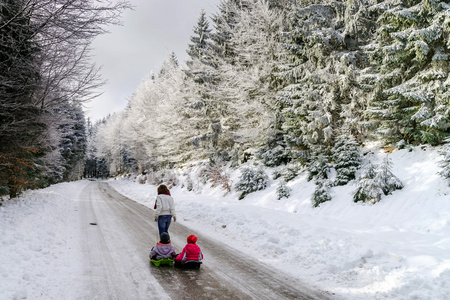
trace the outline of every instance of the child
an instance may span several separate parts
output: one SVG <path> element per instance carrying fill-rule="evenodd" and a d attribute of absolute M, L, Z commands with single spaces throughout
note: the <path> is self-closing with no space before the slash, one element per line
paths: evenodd
<path fill-rule="evenodd" d="M 181 253 L 176 256 L 175 261 L 175 267 L 186 268 L 199 268 L 203 257 L 200 247 L 196 244 L 197 238 L 194 234 L 187 237 L 187 245 L 183 249 Z"/>
<path fill-rule="evenodd" d="M 159 260 L 163 258 L 173 258 L 177 255 L 173 246 L 170 242 L 170 237 L 168 233 L 167 232 L 163 232 L 160 236 L 160 242 L 154 247 L 152 249 L 149 255 L 150 259 L 155 260 Z"/>

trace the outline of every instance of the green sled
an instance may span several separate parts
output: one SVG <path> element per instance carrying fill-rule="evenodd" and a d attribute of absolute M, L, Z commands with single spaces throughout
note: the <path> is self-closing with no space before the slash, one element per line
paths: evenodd
<path fill-rule="evenodd" d="M 150 263 L 151 261 L 155 266 L 159 267 L 158 266 L 166 264 L 168 265 L 172 265 L 174 261 L 174 259 L 172 258 L 163 258 L 159 260 L 150 259 Z"/>

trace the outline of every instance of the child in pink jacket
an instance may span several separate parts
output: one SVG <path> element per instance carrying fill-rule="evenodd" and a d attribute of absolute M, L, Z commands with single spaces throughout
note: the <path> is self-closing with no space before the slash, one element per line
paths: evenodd
<path fill-rule="evenodd" d="M 175 267 L 183 267 L 188 265 L 189 264 L 193 263 L 193 268 L 198 268 L 203 258 L 203 255 L 201 250 L 199 246 L 196 244 L 197 238 L 195 235 L 190 235 L 187 239 L 187 243 L 180 254 L 179 253 L 175 259 Z"/>

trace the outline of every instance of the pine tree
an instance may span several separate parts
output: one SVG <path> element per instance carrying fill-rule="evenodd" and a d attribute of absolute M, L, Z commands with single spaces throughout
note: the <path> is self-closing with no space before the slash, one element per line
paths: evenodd
<path fill-rule="evenodd" d="M 329 158 L 323 154 L 319 154 L 318 156 L 312 157 L 309 163 L 307 168 L 308 172 L 308 181 L 313 180 L 311 179 L 316 178 L 316 180 L 328 179 L 328 174 L 330 171 L 331 165 L 330 167 Z"/>
<path fill-rule="evenodd" d="M 265 189 L 267 185 L 268 179 L 267 175 L 262 168 L 255 169 L 246 167 L 241 170 L 241 176 L 239 177 L 239 181 L 235 186 L 235 190 L 236 190 L 242 193 L 239 196 L 239 200 L 244 199 L 246 195 L 253 192 Z"/>
<path fill-rule="evenodd" d="M 442 169 L 439 173 L 440 175 L 448 180 L 449 180 L 449 186 L 450 184 L 450 139 L 447 139 L 445 144 L 441 152 L 441 154 L 443 157 L 442 161 L 440 162 L 440 166 Z"/>
<path fill-rule="evenodd" d="M 282 179 L 279 183 L 279 184 L 276 191 L 277 195 L 277 200 L 281 200 L 283 198 L 289 198 L 290 196 L 291 188 L 287 186 L 285 181 L 283 180 Z"/>
<path fill-rule="evenodd" d="M 203 148 L 203 152 L 212 155 L 218 154 L 223 145 L 223 127 L 222 116 L 227 114 L 225 102 L 217 96 L 217 85 L 220 78 L 217 68 L 217 52 L 213 44 L 211 30 L 204 11 L 202 9 L 196 25 L 193 30 L 194 34 L 191 38 L 192 43 L 188 45 L 188 60 L 186 61 L 187 69 L 186 71 L 187 77 L 184 90 L 185 98 L 183 106 L 185 108 L 191 127 L 196 129 L 197 133 L 190 138 L 192 144 Z"/>
<path fill-rule="evenodd" d="M 167 60 L 163 62 L 162 66 L 156 77 L 150 76 L 143 81 L 133 95 L 123 116 L 121 132 L 121 141 L 126 147 L 126 152 L 122 151 L 128 161 L 133 161 L 133 168 L 137 168 L 141 172 L 147 169 L 152 169 L 163 162 L 170 163 L 182 161 L 192 154 L 192 150 L 188 145 L 189 138 L 198 134 L 198 130 L 186 110 L 183 88 L 184 82 L 186 76 L 180 66 L 173 51 Z"/>
<path fill-rule="evenodd" d="M 330 194 L 331 187 L 331 183 L 329 180 L 325 179 L 320 179 L 315 182 L 316 184 L 316 188 L 314 192 L 312 197 L 313 207 L 318 207 L 320 204 L 331 200 L 332 198 Z"/>
<path fill-rule="evenodd" d="M 105 117 L 104 119 L 97 121 L 93 126 L 88 118 L 87 125 L 87 150 L 84 171 L 84 178 L 105 178 L 109 177 L 110 166 L 105 156 L 100 156 L 100 151 L 97 150 L 98 146 L 103 147 L 98 141 L 104 138 L 98 133 L 100 126 L 106 124 L 107 120 Z"/>
<path fill-rule="evenodd" d="M 188 53 L 188 59 L 186 62 L 187 67 L 186 74 L 199 84 L 212 84 L 215 80 L 215 65 L 212 59 L 213 53 L 211 45 L 211 30 L 208 23 L 205 10 L 201 10 L 197 23 L 193 30 L 194 35 L 190 37 L 191 42 L 188 46 L 187 55 Z"/>
<path fill-rule="evenodd" d="M 377 172 L 376 167 L 370 161 L 361 171 L 361 175 L 358 179 L 358 188 L 355 190 L 353 198 L 354 202 L 359 202 L 359 201 L 372 203 L 373 204 L 380 201 L 382 196 L 384 192 L 382 188 L 383 185 L 381 181 L 379 176 L 377 176 Z"/>
<path fill-rule="evenodd" d="M 361 155 L 358 144 L 353 136 L 348 134 L 344 134 L 337 137 L 336 142 L 332 149 L 332 162 L 337 174 L 334 182 L 336 186 L 337 185 L 344 185 L 355 178 L 355 175 L 361 163 Z"/>
<path fill-rule="evenodd" d="M 331 189 L 331 182 L 329 179 L 329 174 L 331 166 L 329 162 L 329 159 L 326 155 L 321 154 L 313 156 L 310 161 L 307 168 L 308 172 L 308 182 L 314 178 L 316 187 L 312 197 L 313 206 L 318 207 L 321 203 L 332 200 L 332 198 L 330 193 Z"/>
<path fill-rule="evenodd" d="M 280 39 L 281 33 L 284 28 L 283 17 L 283 11 L 275 8 L 271 8 L 266 1 L 260 0 L 256 1 L 241 1 L 241 6 L 236 12 L 230 41 L 236 54 L 231 63 L 219 65 L 222 77 L 218 92 L 221 97 L 227 99 L 229 115 L 224 121 L 228 131 L 232 133 L 244 148 L 257 146 L 264 143 L 268 135 L 274 130 L 280 130 L 277 120 L 277 109 L 275 96 L 278 88 L 278 83 L 273 75 L 277 68 L 281 51 Z"/>
<path fill-rule="evenodd" d="M 386 155 L 377 170 L 376 180 L 378 181 L 382 190 L 385 195 L 389 195 L 394 191 L 403 188 L 403 184 L 392 172 L 392 161 L 388 155 Z"/>
<path fill-rule="evenodd" d="M 310 152 L 318 153 L 331 147 L 334 143 L 335 136 L 344 130 L 356 134 L 364 130 L 361 126 L 365 104 L 363 92 L 357 79 L 360 70 L 366 67 L 365 57 L 361 53 L 360 48 L 368 39 L 371 24 L 369 14 L 365 9 L 365 5 L 362 1 L 324 2 L 313 4 L 301 1 L 292 8 L 289 17 L 290 29 L 285 33 L 286 39 L 283 45 L 286 49 L 286 63 L 282 66 L 278 76 L 285 86 L 278 96 L 279 102 L 283 110 L 285 138 L 291 148 L 292 154 L 307 161 Z"/>
<path fill-rule="evenodd" d="M 267 133 L 266 141 L 260 147 L 256 153 L 256 157 L 258 157 L 266 166 L 273 167 L 288 163 L 291 160 L 286 150 L 286 144 L 283 138 L 283 132 L 280 130 L 272 130 Z"/>
<path fill-rule="evenodd" d="M 218 13 L 213 14 L 212 18 L 214 28 L 214 32 L 211 37 L 212 41 L 212 48 L 215 53 L 214 57 L 216 58 L 217 65 L 224 64 L 233 64 L 236 56 L 236 52 L 233 47 L 231 40 L 236 23 L 236 17 L 240 1 L 232 0 L 221 0 L 218 6 Z"/>
<path fill-rule="evenodd" d="M 411 144 L 420 143 L 438 144 L 447 136 L 450 125 L 449 93 L 447 84 L 449 69 L 448 58 L 450 54 L 447 45 L 449 33 L 448 22 L 448 12 L 450 7 L 445 1 L 421 0 L 401 2 L 384 1 L 383 5 L 378 5 L 373 7 L 374 12 L 381 15 L 379 19 L 379 27 L 375 41 L 366 49 L 371 58 L 372 66 L 363 76 L 363 83 L 371 87 L 370 108 L 367 114 L 374 119 L 373 125 L 378 127 L 377 132 L 383 136 L 388 142 L 396 142 L 402 139 Z"/>
<path fill-rule="evenodd" d="M 87 143 L 85 121 L 84 114 L 81 107 L 76 104 L 72 104 L 68 103 L 67 110 L 65 114 L 64 122 L 59 123 L 59 128 L 62 133 L 62 139 L 60 145 L 61 155 L 65 162 L 61 165 L 65 166 L 65 171 L 63 175 L 63 180 L 68 181 L 81 179 L 82 175 L 84 172 L 84 162 L 86 157 Z"/>

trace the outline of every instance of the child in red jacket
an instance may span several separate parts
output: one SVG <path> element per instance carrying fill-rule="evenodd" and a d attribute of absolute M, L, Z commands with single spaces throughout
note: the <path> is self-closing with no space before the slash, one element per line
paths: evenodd
<path fill-rule="evenodd" d="M 194 234 L 187 237 L 187 245 L 183 249 L 181 253 L 176 256 L 175 261 L 175 267 L 188 268 L 199 268 L 203 257 L 200 247 L 196 244 L 197 238 Z"/>

